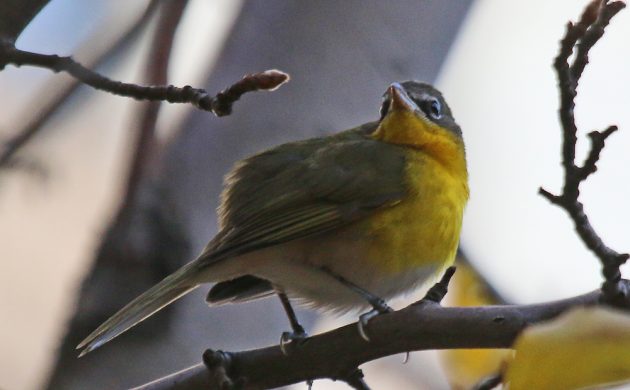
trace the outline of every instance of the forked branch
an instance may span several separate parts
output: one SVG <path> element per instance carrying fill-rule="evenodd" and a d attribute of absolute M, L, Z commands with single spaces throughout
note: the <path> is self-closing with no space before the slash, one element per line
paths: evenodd
<path fill-rule="evenodd" d="M 575 228 L 582 241 L 599 259 L 603 267 L 604 282 L 602 287 L 604 294 L 603 298 L 606 302 L 621 305 L 627 305 L 630 298 L 628 289 L 621 281 L 620 267 L 630 256 L 626 253 L 619 253 L 606 245 L 593 228 L 584 210 L 583 204 L 579 201 L 580 185 L 597 170 L 597 163 L 607 138 L 617 130 L 617 126 L 610 126 L 602 132 L 596 131 L 589 132 L 590 148 L 586 159 L 581 166 L 575 164 L 575 154 L 577 135 L 577 128 L 574 115 L 575 99 L 580 78 L 588 62 L 588 55 L 590 50 L 604 34 L 604 30 L 611 20 L 626 5 L 620 1 L 611 2 L 596 0 L 589 5 L 577 24 L 569 23 L 565 36 L 562 40 L 559 53 L 553 64 L 557 74 L 560 93 L 560 104 L 559 113 L 563 136 L 562 151 L 562 163 L 564 170 L 564 184 L 562 194 L 555 195 L 540 187 L 539 191 L 545 198 L 567 211 L 574 223 Z M 570 62 L 570 57 L 574 53 L 574 58 Z"/>

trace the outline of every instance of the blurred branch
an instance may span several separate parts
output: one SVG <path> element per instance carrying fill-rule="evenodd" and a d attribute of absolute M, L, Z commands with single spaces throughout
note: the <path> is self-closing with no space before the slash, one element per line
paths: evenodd
<path fill-rule="evenodd" d="M 576 231 L 583 242 L 601 261 L 605 280 L 602 287 L 605 301 L 624 306 L 630 301 L 629 291 L 626 284 L 621 282 L 620 266 L 630 257 L 627 253 L 621 254 L 607 246 L 593 228 L 584 210 L 583 204 L 578 200 L 580 192 L 579 185 L 597 170 L 596 164 L 608 137 L 617 130 L 617 126 L 610 126 L 604 132 L 592 131 L 589 135 L 592 146 L 582 167 L 575 164 L 575 151 L 577 139 L 577 129 L 574 116 L 576 89 L 583 71 L 588 61 L 588 52 L 603 35 L 605 28 L 613 17 L 626 5 L 618 0 L 613 2 L 594 0 L 587 8 L 577 24 L 569 22 L 565 36 L 562 40 L 559 53 L 554 63 L 560 92 L 560 105 L 559 114 L 563 133 L 562 162 L 565 175 L 562 195 L 555 195 L 540 187 L 539 193 L 551 202 L 566 210 L 573 221 Z M 575 55 L 572 62 L 568 60 L 575 50 Z"/>
<path fill-rule="evenodd" d="M 444 307 L 428 300 L 395 312 L 374 317 L 370 322 L 370 342 L 365 342 L 358 333 L 356 323 L 308 338 L 288 356 L 284 355 L 279 346 L 275 346 L 240 352 L 209 351 L 210 354 L 220 354 L 222 369 L 232 383 L 239 381 L 248 389 L 273 388 L 313 379 L 328 378 L 341 381 L 356 367 L 371 360 L 403 352 L 436 349 L 477 348 L 510 348 L 515 338 L 526 326 L 551 319 L 572 307 L 597 304 L 602 298 L 602 292 L 598 290 L 588 294 L 568 299 L 535 305 L 514 305 L 475 307 Z M 204 364 L 199 364 L 140 387 L 135 390 L 192 389 L 219 389 Z M 623 286 L 630 287 L 630 281 L 622 280 Z"/>
<path fill-rule="evenodd" d="M 262 90 L 272 91 L 289 80 L 289 76 L 285 73 L 278 70 L 268 70 L 263 72 L 247 75 L 226 89 L 212 96 L 203 89 L 186 86 L 181 88 L 172 85 L 164 86 L 144 86 L 112 80 L 100 74 L 85 67 L 69 56 L 49 55 L 20 50 L 9 40 L 0 41 L 0 71 L 7 65 L 24 66 L 34 66 L 49 69 L 54 72 L 65 72 L 84 83 L 96 89 L 122 96 L 129 97 L 139 100 L 158 101 L 166 101 L 170 103 L 186 103 L 191 104 L 200 109 L 211 112 L 218 116 L 230 115 L 233 104 L 245 93 Z"/>
<path fill-rule="evenodd" d="M 50 0 L 2 0 L 0 3 L 0 40 L 7 40 L 14 43 L 18 37 L 31 21 Z"/>
<path fill-rule="evenodd" d="M 183 0 L 163 3 L 160 13 L 160 17 L 146 63 L 147 82 L 152 85 L 162 85 L 167 83 L 168 77 L 168 67 L 176 31 L 188 1 Z M 160 101 L 154 101 L 146 104 L 141 115 L 134 156 L 130 168 L 122 204 L 120 208 L 120 214 L 124 213 L 131 205 L 142 177 L 146 172 L 147 166 L 156 151 L 157 141 L 155 135 L 158 116 L 160 108 Z"/>
<path fill-rule="evenodd" d="M 4 144 L 0 156 L 0 167 L 9 166 L 11 161 L 16 153 L 30 141 L 35 135 L 39 133 L 47 122 L 52 116 L 82 84 L 79 80 L 74 79 L 59 93 L 57 98 L 40 112 L 36 114 L 35 118 L 23 128 L 17 131 L 15 135 Z M 96 69 L 109 59 L 117 55 L 128 47 L 130 43 L 134 41 L 153 15 L 154 11 L 158 8 L 159 0 L 152 0 L 147 7 L 144 13 L 133 23 L 131 27 L 124 33 L 95 59 L 87 67 L 91 69 Z"/>
<path fill-rule="evenodd" d="M 137 291 L 119 291 L 112 295 L 108 285 L 133 280 L 133 286 L 141 289 L 144 284 L 152 284 L 174 270 L 182 260 L 189 257 L 190 246 L 186 234 L 182 231 L 178 213 L 172 206 L 170 199 L 158 177 L 156 169 L 148 169 L 159 164 L 155 151 L 157 142 L 155 131 L 160 105 L 159 101 L 142 105 L 139 117 L 130 127 L 136 131 L 130 134 L 136 139 L 125 190 L 118 212 L 110 222 L 97 250 L 93 267 L 85 277 L 78 303 L 63 342 L 55 368 L 48 384 L 49 388 L 58 388 L 57 384 L 67 367 L 74 367 L 77 361 L 73 351 L 78 335 L 105 316 L 110 306 L 114 306 L 134 295 Z M 159 4 L 160 17 L 153 31 L 153 40 L 146 60 L 146 72 L 149 83 L 160 84 L 166 83 L 170 56 L 176 31 L 187 3 L 183 0 L 166 2 L 153 1 L 145 16 Z"/>

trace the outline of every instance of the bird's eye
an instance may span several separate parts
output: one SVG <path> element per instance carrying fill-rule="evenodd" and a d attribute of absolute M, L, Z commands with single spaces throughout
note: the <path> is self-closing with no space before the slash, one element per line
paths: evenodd
<path fill-rule="evenodd" d="M 436 99 L 430 99 L 425 102 L 425 113 L 434 119 L 440 119 L 442 116 L 442 108 L 440 102 Z"/>
<path fill-rule="evenodd" d="M 389 109 L 390 105 L 390 101 L 391 100 L 387 99 L 383 101 L 383 102 L 380 109 L 380 120 L 382 121 L 383 119 L 386 115 Z"/>

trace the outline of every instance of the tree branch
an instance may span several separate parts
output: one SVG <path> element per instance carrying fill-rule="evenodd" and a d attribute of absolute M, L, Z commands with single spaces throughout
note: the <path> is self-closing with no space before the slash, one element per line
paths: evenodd
<path fill-rule="evenodd" d="M 584 69 L 588 62 L 588 52 L 603 35 L 605 28 L 616 14 L 626 5 L 619 1 L 609 2 L 605 0 L 595 0 L 589 5 L 576 25 L 569 22 L 565 36 L 562 40 L 559 53 L 555 60 L 554 65 L 557 74 L 560 93 L 560 103 L 559 114 L 562 128 L 563 140 L 562 153 L 563 159 L 562 163 L 565 173 L 563 191 L 561 195 L 555 195 L 540 187 L 539 193 L 553 203 L 566 210 L 573 221 L 578 235 L 588 248 L 601 260 L 605 280 L 602 287 L 606 302 L 624 306 L 628 304 L 630 297 L 626 284 L 621 283 L 621 275 L 619 267 L 629 258 L 629 254 L 621 254 L 607 246 L 593 228 L 579 199 L 580 185 L 594 172 L 606 139 L 618 129 L 612 125 L 602 132 L 596 131 L 590 132 L 591 148 L 585 161 L 581 167 L 575 164 L 575 151 L 577 139 L 577 129 L 574 116 L 576 89 Z M 573 61 L 569 63 L 569 56 L 576 51 Z"/>
<path fill-rule="evenodd" d="M 157 141 L 155 135 L 161 101 L 152 101 L 145 104 L 140 115 L 139 126 L 133 159 L 129 170 L 122 204 L 119 210 L 119 217 L 126 212 L 133 202 L 146 170 L 152 161 L 156 161 Z M 168 79 L 168 67 L 176 31 L 188 2 L 187 0 L 161 3 L 160 16 L 158 24 L 155 29 L 150 51 L 145 66 L 149 84 L 155 85 L 166 84 Z"/>
<path fill-rule="evenodd" d="M 448 291 L 448 286 L 456 270 L 456 266 L 451 266 L 446 269 L 441 279 L 430 288 L 422 299 L 415 304 L 422 304 L 426 302 L 431 302 L 439 305 L 444 298 Z"/>
<path fill-rule="evenodd" d="M 289 76 L 285 73 L 278 70 L 268 70 L 263 72 L 247 75 L 233 85 L 213 96 L 209 95 L 205 90 L 186 86 L 181 88 L 172 85 L 164 86 L 144 86 L 112 80 L 83 66 L 70 57 L 54 55 L 48 55 L 20 50 L 9 40 L 2 40 L 0 44 L 0 71 L 7 65 L 23 66 L 25 65 L 46 68 L 56 72 L 65 72 L 84 83 L 94 88 L 122 96 L 131 97 L 138 100 L 159 101 L 166 101 L 172 103 L 189 103 L 200 109 L 211 112 L 218 116 L 225 116 L 231 113 L 233 103 L 246 93 L 261 90 L 272 91 L 289 80 Z"/>
<path fill-rule="evenodd" d="M 47 122 L 52 116 L 82 84 L 78 79 L 74 79 L 60 92 L 55 100 L 37 113 L 33 120 L 28 123 L 21 129 L 17 131 L 15 135 L 5 142 L 0 153 L 0 167 L 11 167 L 13 156 L 37 134 L 42 130 Z M 154 11 L 158 8 L 159 0 L 152 0 L 147 7 L 144 13 L 132 25 L 130 29 L 122 34 L 114 43 L 87 66 L 89 69 L 95 69 L 112 57 L 123 51 L 133 42 L 153 15 Z"/>
<path fill-rule="evenodd" d="M 288 356 L 282 353 L 279 346 L 275 346 L 240 352 L 219 352 L 223 357 L 222 368 L 233 383 L 237 380 L 244 382 L 245 389 L 274 388 L 313 379 L 325 378 L 344 380 L 349 372 L 363 363 L 386 356 L 403 352 L 436 349 L 475 348 L 510 348 L 516 336 L 526 326 L 551 319 L 572 307 L 598 304 L 603 293 L 599 290 L 588 294 L 568 299 L 541 304 L 476 307 L 443 307 L 429 301 L 413 305 L 396 312 L 375 317 L 370 322 L 370 342 L 365 342 L 358 333 L 356 322 L 326 333 L 310 337 Z M 149 390 L 175 389 L 180 390 L 203 388 L 218 389 L 205 365 L 199 364 L 135 389 Z M 622 283 L 627 288 L 630 284 L 626 279 Z"/>

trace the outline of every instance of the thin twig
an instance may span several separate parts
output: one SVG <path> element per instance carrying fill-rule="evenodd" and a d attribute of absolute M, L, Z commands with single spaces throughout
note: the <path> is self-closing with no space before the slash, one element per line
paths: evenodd
<path fill-rule="evenodd" d="M 443 299 L 448 291 L 448 286 L 456 270 L 456 266 L 451 266 L 447 268 L 442 277 L 441 280 L 436 283 L 430 288 L 422 299 L 416 303 L 429 302 L 440 304 Z"/>
<path fill-rule="evenodd" d="M 53 115 L 82 84 L 78 79 L 73 79 L 58 95 L 53 101 L 40 112 L 35 114 L 35 118 L 24 127 L 16 132 L 16 134 L 3 144 L 0 153 L 0 167 L 7 166 L 16 154 L 20 150 L 36 135 L 44 128 L 44 126 Z M 152 0 L 149 4 L 144 12 L 132 25 L 130 29 L 123 34 L 108 48 L 101 54 L 87 67 L 91 69 L 95 69 L 101 66 L 106 61 L 124 51 L 136 38 L 153 15 L 154 11 L 158 8 L 159 0 Z"/>
<path fill-rule="evenodd" d="M 620 266 L 628 259 L 630 255 L 619 253 L 607 246 L 595 231 L 584 211 L 583 204 L 579 201 L 580 187 L 581 183 L 597 170 L 596 164 L 605 145 L 606 139 L 618 129 L 612 125 L 602 132 L 594 131 L 590 133 L 591 147 L 586 159 L 581 167 L 575 164 L 575 151 L 577 139 L 577 127 L 575 123 L 574 113 L 576 90 L 579 80 L 588 61 L 588 52 L 603 35 L 605 28 L 616 14 L 626 5 L 619 1 L 612 2 L 595 0 L 587 8 L 578 24 L 569 23 L 565 36 L 562 40 L 559 53 L 554 63 L 558 79 L 560 94 L 560 104 L 559 113 L 563 136 L 562 156 L 565 175 L 563 190 L 561 195 L 555 195 L 540 187 L 539 193 L 553 203 L 566 210 L 572 219 L 577 233 L 584 243 L 601 261 L 605 280 L 602 287 L 605 301 L 624 306 L 630 298 L 626 285 L 621 282 Z M 569 64 L 569 57 L 576 51 L 573 61 Z"/>
<path fill-rule="evenodd" d="M 289 80 L 289 75 L 278 70 L 269 70 L 258 73 L 247 75 L 233 85 L 213 96 L 203 89 L 195 88 L 190 86 L 178 87 L 172 85 L 164 86 L 144 86 L 112 80 L 83 66 L 68 56 L 48 55 L 21 50 L 16 48 L 12 42 L 5 40 L 0 42 L 0 71 L 7 65 L 24 66 L 34 66 L 49 69 L 55 72 L 65 72 L 86 84 L 94 88 L 122 96 L 130 97 L 138 100 L 159 101 L 166 101 L 172 103 L 186 103 L 191 104 L 200 109 L 211 112 L 218 116 L 225 116 L 231 113 L 233 103 L 246 93 L 255 91 L 264 90 L 270 91 L 274 90 Z"/>
<path fill-rule="evenodd" d="M 564 300 L 535 305 L 510 305 L 475 307 L 444 307 L 440 305 L 413 305 L 385 316 L 374 317 L 370 322 L 371 341 L 367 343 L 358 335 L 356 322 L 326 333 L 311 337 L 287 357 L 278 346 L 240 352 L 222 353 L 230 359 L 226 371 L 230 378 L 244 378 L 246 389 L 273 388 L 320 378 L 342 380 L 355 368 L 366 362 L 382 357 L 409 351 L 438 349 L 477 348 L 509 348 L 518 334 L 527 326 L 554 318 L 571 308 L 599 303 L 603 294 L 600 289 L 589 294 Z M 136 389 L 175 389 L 182 390 L 202 388 L 214 389 L 207 370 L 202 363 Z M 626 287 L 630 286 L 630 281 L 621 280 Z"/>

